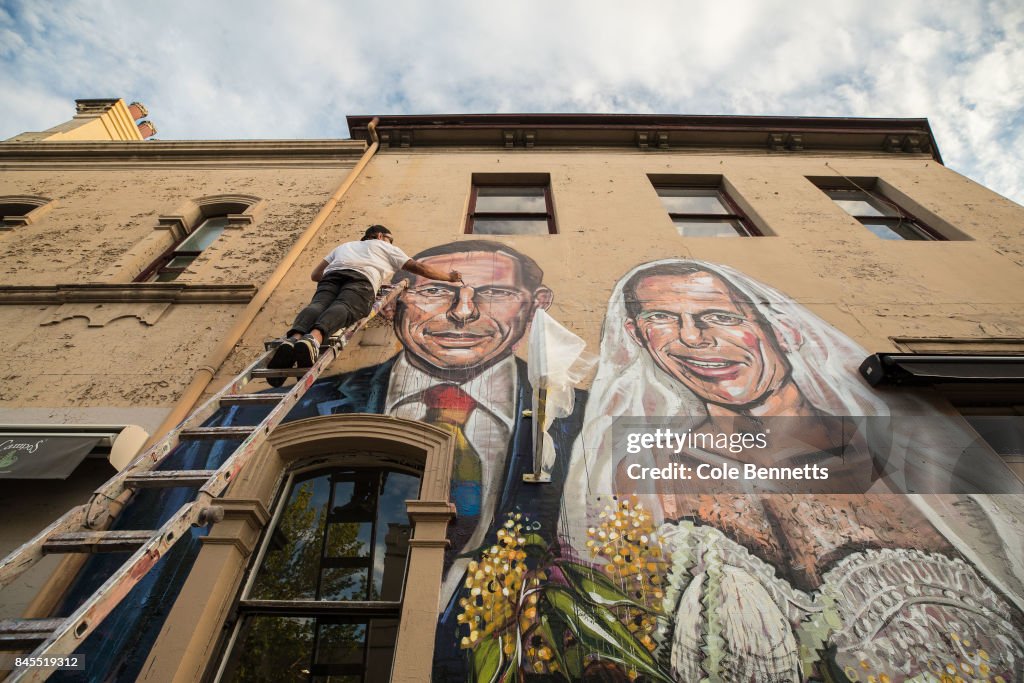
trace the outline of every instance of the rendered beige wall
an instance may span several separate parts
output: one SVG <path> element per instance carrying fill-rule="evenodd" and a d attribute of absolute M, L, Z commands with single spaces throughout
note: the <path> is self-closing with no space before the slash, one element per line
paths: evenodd
<path fill-rule="evenodd" d="M 595 348 L 612 286 L 633 265 L 666 257 L 691 257 L 729 265 L 788 294 L 871 351 L 897 351 L 890 337 L 1024 338 L 1024 239 L 1020 234 L 1024 209 L 923 156 L 893 154 L 842 158 L 797 154 L 710 154 L 671 152 L 413 151 L 382 150 L 270 301 L 227 365 L 229 372 L 237 371 L 267 337 L 285 327 L 313 290 L 307 273 L 336 243 L 357 238 L 363 227 L 377 221 L 393 228 L 397 244 L 409 253 L 447 241 L 475 238 L 462 234 L 473 173 L 549 172 L 560 235 L 487 238 L 511 244 L 538 260 L 556 297 L 550 312 Z M 679 238 L 648 179 L 648 174 L 722 174 L 733 196 L 768 237 L 752 239 Z M 804 178 L 836 174 L 879 177 L 899 194 L 907 209 L 936 227 L 948 226 L 970 237 L 967 241 L 897 242 L 877 239 Z M 332 368 L 336 373 L 382 361 L 397 350 L 396 342 L 383 346 L 355 347 Z"/>
<path fill-rule="evenodd" d="M 263 209 L 251 225 L 227 231 L 195 261 L 195 275 L 185 274 L 177 282 L 196 284 L 260 285 L 348 171 L 346 167 L 328 169 L 236 169 L 23 171 L 0 174 L 0 194 L 30 194 L 56 198 L 59 202 L 43 220 L 0 235 L 0 282 L 19 286 L 96 283 L 128 280 L 103 275 L 110 265 L 157 230 L 158 216 L 172 214 L 187 201 L 209 195 L 244 193 L 262 198 Z M 65 406 L 169 407 L 245 303 L 167 304 L 142 303 L 38 305 L 0 305 L 0 324 L 6 332 L 7 352 L 0 361 L 2 409 Z"/>
<path fill-rule="evenodd" d="M 284 159 L 296 168 L 268 168 L 265 162 L 236 162 L 233 168 L 209 168 L 210 160 L 114 162 L 98 157 L 90 162 L 15 161 L 0 160 L 0 195 L 33 195 L 55 200 L 41 220 L 0 233 L 0 327 L 4 332 L 6 350 L 0 358 L 0 424 L 140 424 L 152 433 L 170 410 L 196 370 L 245 306 L 247 298 L 237 303 L 173 303 L 132 300 L 130 293 L 122 303 L 11 304 L 11 287 L 126 283 L 171 243 L 171 232 L 157 229 L 159 216 L 177 214 L 194 199 L 211 195 L 253 195 L 262 199 L 252 224 L 228 230 L 195 261 L 193 274 L 183 275 L 178 282 L 200 285 L 249 285 L 251 292 L 261 285 L 349 171 L 362 146 L 353 144 L 352 158 L 326 164 Z M 78 471 L 54 488 L 56 499 L 26 506 L 19 481 L 1 481 L 0 512 L 5 520 L 0 540 L 0 554 L 5 556 L 71 507 L 86 502 L 94 489 L 114 472 L 100 474 Z M 48 558 L 3 591 L 1 617 L 19 616 L 58 561 Z M 127 257 L 143 243 L 156 244 L 157 252 L 133 259 Z M 48 143 L 35 143 L 45 153 Z"/>

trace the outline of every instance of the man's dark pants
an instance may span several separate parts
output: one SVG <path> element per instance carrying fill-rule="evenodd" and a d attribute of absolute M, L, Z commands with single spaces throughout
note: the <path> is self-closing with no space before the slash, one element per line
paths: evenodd
<path fill-rule="evenodd" d="M 325 338 L 342 328 L 346 327 L 366 316 L 371 310 L 375 296 L 372 285 L 365 277 L 352 271 L 335 271 L 326 275 L 318 284 L 317 289 L 309 305 L 298 314 L 288 334 L 298 333 L 307 334 L 314 329 L 319 329 Z"/>

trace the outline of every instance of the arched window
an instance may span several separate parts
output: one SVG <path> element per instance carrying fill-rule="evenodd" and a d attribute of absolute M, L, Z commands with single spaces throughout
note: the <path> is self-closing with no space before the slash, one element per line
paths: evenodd
<path fill-rule="evenodd" d="M 207 247 L 222 233 L 228 224 L 228 216 L 216 216 L 205 219 L 189 234 L 158 257 L 136 280 L 142 282 L 150 281 L 159 282 L 171 281 L 177 279 L 181 274 L 200 254 Z"/>
<path fill-rule="evenodd" d="M 17 226 L 28 225 L 38 220 L 52 208 L 53 201 L 45 197 L 27 196 L 0 196 L 0 230 L 10 230 Z"/>
<path fill-rule="evenodd" d="M 180 210 L 181 214 L 161 217 L 161 228 L 170 230 L 176 240 L 134 278 L 134 282 L 166 282 L 175 280 L 195 261 L 197 257 L 229 228 L 239 228 L 253 221 L 253 208 L 262 200 L 248 195 L 218 195 L 191 200 Z"/>
<path fill-rule="evenodd" d="M 300 680 L 357 683 L 389 680 L 397 635 L 412 525 L 406 512 L 406 501 L 419 497 L 420 475 L 395 468 L 324 467 L 292 473 L 238 604 L 238 616 L 220 681 Z"/>

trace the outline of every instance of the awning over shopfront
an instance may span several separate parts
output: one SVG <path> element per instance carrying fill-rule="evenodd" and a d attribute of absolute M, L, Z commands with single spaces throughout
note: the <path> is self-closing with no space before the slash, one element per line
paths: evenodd
<path fill-rule="evenodd" d="M 109 437 L 102 435 L 25 434 L 0 433 L 0 479 L 66 479 L 89 453 L 103 440 L 109 441 Z"/>
<path fill-rule="evenodd" d="M 142 427 L 135 425 L 58 425 L 41 424 L 23 425 L 0 424 L 0 481 L 16 479 L 66 479 L 85 458 L 91 456 L 108 460 L 115 471 L 120 471 L 135 457 L 149 436 Z"/>
<path fill-rule="evenodd" d="M 926 385 L 943 383 L 1024 382 L 1024 356 L 976 355 L 937 355 L 886 353 L 878 353 L 867 357 L 860 366 L 861 375 L 873 386 L 886 385 Z"/>

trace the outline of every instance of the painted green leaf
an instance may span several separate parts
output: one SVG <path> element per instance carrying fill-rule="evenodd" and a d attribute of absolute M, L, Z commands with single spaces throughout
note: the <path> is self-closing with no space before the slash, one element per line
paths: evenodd
<path fill-rule="evenodd" d="M 563 672 L 569 671 L 562 655 L 561 639 L 555 636 L 547 617 L 541 616 L 539 623 L 537 625 L 536 633 L 544 638 L 551 649 L 553 653 L 553 658 Z M 577 678 L 580 674 L 574 674 Z"/>
<path fill-rule="evenodd" d="M 473 680 L 477 683 L 493 683 L 498 680 L 498 673 L 502 663 L 502 653 L 499 638 L 488 637 L 477 645 L 472 651 L 472 664 L 474 676 Z"/>
<path fill-rule="evenodd" d="M 566 562 L 559 565 L 565 575 L 576 590 L 594 604 L 609 607 L 618 606 L 631 607 L 648 612 L 654 611 L 645 604 L 632 598 L 600 571 L 579 564 Z"/>
<path fill-rule="evenodd" d="M 549 545 L 542 537 L 535 533 L 530 533 L 522 535 L 524 539 L 523 549 L 529 555 L 537 557 L 547 554 L 549 550 Z"/>
<path fill-rule="evenodd" d="M 572 680 L 579 680 L 582 676 L 584 665 L 583 653 L 581 649 L 578 645 L 573 645 L 560 655 L 565 665 L 565 671 Z"/>
<path fill-rule="evenodd" d="M 601 658 L 624 665 L 663 683 L 673 683 L 660 670 L 651 654 L 607 608 L 575 600 L 569 592 L 559 586 L 547 586 L 544 590 L 544 598 L 571 630 L 587 652 L 599 653 Z"/>

